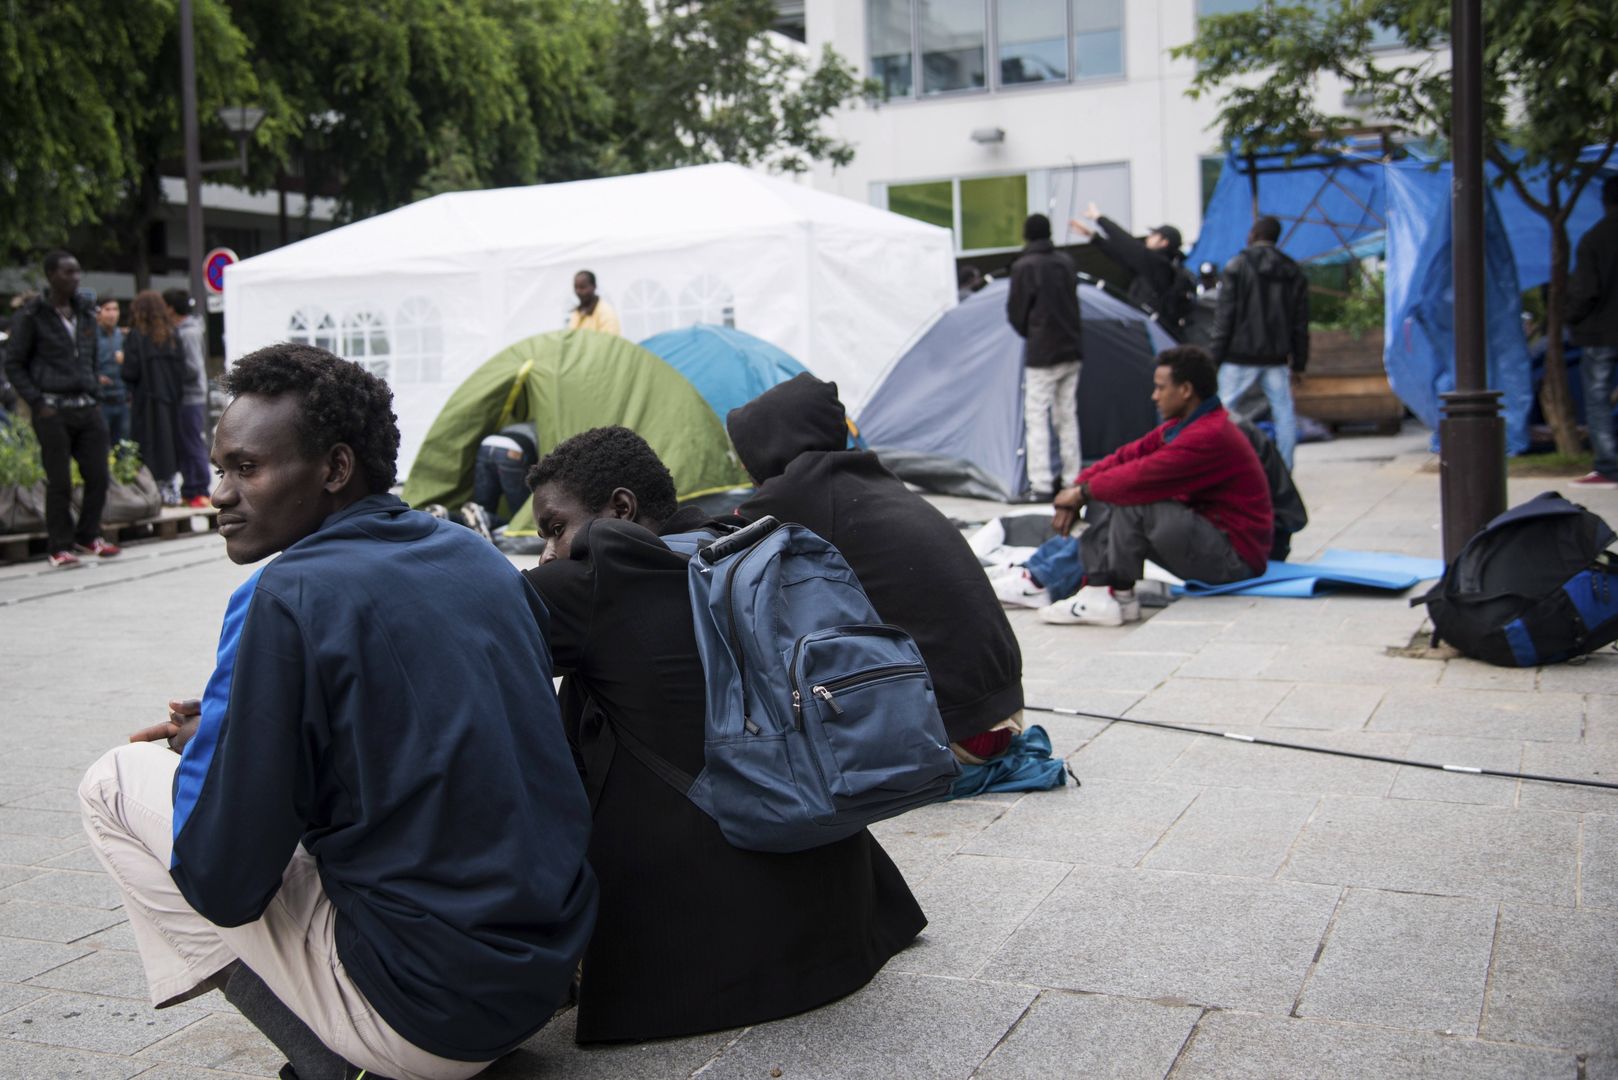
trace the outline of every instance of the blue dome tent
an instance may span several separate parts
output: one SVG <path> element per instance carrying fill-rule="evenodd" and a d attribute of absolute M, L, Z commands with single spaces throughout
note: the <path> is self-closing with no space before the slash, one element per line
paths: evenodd
<path fill-rule="evenodd" d="M 657 334 L 641 342 L 641 346 L 661 358 L 689 381 L 723 423 L 729 411 L 745 404 L 772 387 L 806 371 L 805 367 L 781 349 L 762 339 L 732 328 L 707 324 L 698 324 Z"/>

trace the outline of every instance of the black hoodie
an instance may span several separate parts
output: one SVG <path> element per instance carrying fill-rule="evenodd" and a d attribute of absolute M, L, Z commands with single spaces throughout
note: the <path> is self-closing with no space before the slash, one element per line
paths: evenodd
<path fill-rule="evenodd" d="M 730 413 L 726 424 L 740 459 L 760 487 L 737 512 L 750 521 L 768 515 L 809 528 L 841 550 L 881 617 L 913 635 L 928 665 L 948 736 L 954 742 L 985 731 L 1023 708 L 1021 649 L 979 562 L 957 529 L 939 512 L 883 466 L 874 453 L 846 449 L 848 428 L 836 387 L 805 372 Z"/>

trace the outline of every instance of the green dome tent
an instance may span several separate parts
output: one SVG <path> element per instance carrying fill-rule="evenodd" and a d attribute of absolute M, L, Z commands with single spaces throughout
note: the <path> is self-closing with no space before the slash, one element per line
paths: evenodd
<path fill-rule="evenodd" d="M 474 461 L 480 440 L 514 420 L 535 423 L 541 456 L 567 438 L 598 426 L 622 425 L 641 434 L 669 468 L 681 499 L 747 484 L 746 474 L 734 455 L 721 422 L 692 384 L 659 357 L 621 337 L 586 330 L 544 333 L 512 344 L 482 365 L 453 392 L 429 430 L 403 488 L 403 499 L 413 507 L 438 502 L 454 508 L 471 498 Z M 527 504 L 508 525 L 507 535 L 534 535 L 537 529 Z"/>

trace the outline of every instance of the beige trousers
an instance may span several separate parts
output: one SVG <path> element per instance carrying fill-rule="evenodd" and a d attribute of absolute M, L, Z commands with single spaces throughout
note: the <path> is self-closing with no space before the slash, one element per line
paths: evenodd
<path fill-rule="evenodd" d="M 335 909 L 323 890 L 314 859 L 300 847 L 285 871 L 281 887 L 258 920 L 233 929 L 214 925 L 190 907 L 168 873 L 172 852 L 172 786 L 180 757 L 159 742 L 124 745 L 107 753 L 89 769 L 79 788 L 83 821 L 97 858 L 118 884 L 146 973 L 151 1001 L 158 1008 L 183 996 L 236 959 L 243 961 L 330 1049 L 351 1064 L 393 1080 L 465 1080 L 488 1065 L 445 1059 L 414 1046 L 376 1015 L 347 974 L 334 944 Z"/>

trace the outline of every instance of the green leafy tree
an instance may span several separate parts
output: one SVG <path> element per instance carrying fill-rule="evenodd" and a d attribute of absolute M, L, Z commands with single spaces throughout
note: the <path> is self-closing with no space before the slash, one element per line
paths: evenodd
<path fill-rule="evenodd" d="M 1414 136 L 1449 142 L 1452 92 L 1446 53 L 1451 14 L 1449 0 L 1318 0 L 1310 5 L 1265 4 L 1254 11 L 1201 19 L 1197 41 L 1173 50 L 1199 65 L 1188 94 L 1220 97 L 1219 123 L 1224 140 L 1260 148 L 1315 147 L 1335 142 L 1345 129 L 1364 124 L 1364 117 L 1335 114 L 1318 106 L 1315 92 L 1322 76 L 1335 76 L 1370 103 L 1366 110 Z M 1573 206 L 1618 146 L 1618 4 L 1585 0 L 1487 0 L 1483 4 L 1485 145 L 1502 183 L 1507 184 L 1550 225 L 1551 267 L 1547 307 L 1547 360 L 1541 402 L 1561 454 L 1577 453 L 1579 442 L 1568 391 L 1562 341 L 1571 245 L 1567 225 Z M 1413 61 L 1392 61 L 1373 52 L 1374 36 L 1383 27 L 1396 29 L 1412 51 L 1429 54 Z M 1591 161 L 1580 157 L 1590 143 L 1603 148 Z"/>
<path fill-rule="evenodd" d="M 830 134 L 822 122 L 836 109 L 875 88 L 828 47 L 814 64 L 767 34 L 777 15 L 773 0 L 708 0 L 702 4 L 676 0 L 618 0 L 618 29 L 606 58 L 606 79 L 615 108 L 611 133 L 601 163 L 604 172 L 631 172 L 718 161 L 765 165 L 782 172 L 804 172 L 818 159 L 844 166 L 854 158 L 854 147 Z"/>
<path fill-rule="evenodd" d="M 0 202 L 0 254 L 10 260 L 31 260 L 43 250 L 67 243 L 70 231 L 82 239 L 86 257 L 110 250 L 123 250 L 135 256 L 137 281 L 146 284 L 147 231 L 160 212 L 160 164 L 181 157 L 177 1 L 173 0 L 90 0 L 69 4 L 24 4 L 13 1 L 0 6 Z M 224 0 L 196 0 L 194 18 L 200 115 L 211 120 L 219 106 L 252 99 L 258 91 L 245 58 L 247 43 L 235 28 Z M 216 137 L 206 148 L 227 152 L 222 129 L 214 123 L 205 130 Z"/>

